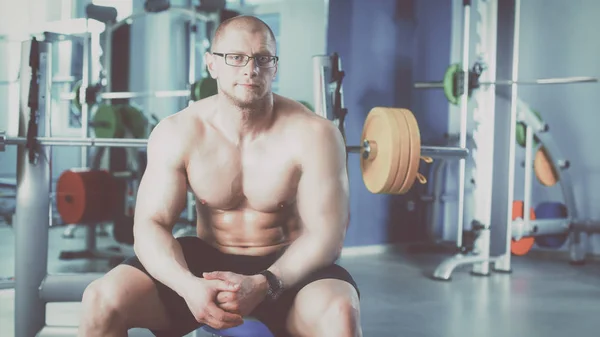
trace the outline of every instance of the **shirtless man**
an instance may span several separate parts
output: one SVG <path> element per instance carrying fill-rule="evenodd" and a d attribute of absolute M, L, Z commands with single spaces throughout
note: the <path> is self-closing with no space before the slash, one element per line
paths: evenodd
<path fill-rule="evenodd" d="M 204 56 L 211 76 L 218 80 L 218 94 L 195 103 L 162 121 L 153 131 L 148 140 L 146 170 L 139 187 L 134 228 L 136 257 L 127 260 L 90 285 L 84 293 L 80 337 L 125 336 L 128 329 L 138 327 L 150 329 L 156 336 L 182 336 L 205 324 L 218 329 L 241 325 L 243 317 L 251 316 L 263 321 L 276 335 L 342 337 L 361 336 L 358 289 L 349 272 L 334 263 L 341 251 L 349 218 L 348 183 L 344 142 L 336 127 L 329 121 L 316 115 L 297 102 L 272 93 L 271 86 L 277 70 L 276 43 L 272 32 L 265 23 L 251 16 L 239 16 L 222 23 L 215 34 L 212 50 Z M 186 203 L 187 187 L 192 190 L 197 199 L 197 237 L 173 238 L 172 230 Z"/>

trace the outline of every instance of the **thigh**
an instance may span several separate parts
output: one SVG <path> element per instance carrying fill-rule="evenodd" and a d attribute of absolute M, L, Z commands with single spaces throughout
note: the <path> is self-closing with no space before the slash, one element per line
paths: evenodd
<path fill-rule="evenodd" d="M 131 328 L 137 327 L 151 329 L 162 329 L 167 327 L 169 323 L 169 318 L 167 314 L 167 310 L 160 298 L 158 289 L 154 281 L 144 272 L 130 265 L 119 265 L 108 272 L 101 278 L 93 282 L 86 290 L 84 294 L 84 301 L 89 300 L 92 305 L 108 305 L 118 312 L 119 316 L 123 318 L 127 326 Z"/>
<path fill-rule="evenodd" d="M 262 303 L 253 314 L 262 321 L 277 335 L 308 336 L 313 329 L 316 323 L 323 314 L 332 304 L 341 302 L 346 303 L 350 302 L 357 309 L 360 295 L 357 285 L 349 273 L 342 267 L 334 264 L 310 275 L 297 286 L 286 291 L 276 303 L 268 305 Z"/>
<path fill-rule="evenodd" d="M 359 308 L 359 298 L 357 289 L 350 283 L 344 280 L 336 279 L 320 279 L 307 285 L 298 292 L 288 313 L 285 323 L 286 331 L 293 336 L 316 336 L 324 317 L 330 317 L 328 310 L 335 310 L 334 315 L 338 314 L 337 311 L 344 311 L 350 308 L 358 312 Z"/>

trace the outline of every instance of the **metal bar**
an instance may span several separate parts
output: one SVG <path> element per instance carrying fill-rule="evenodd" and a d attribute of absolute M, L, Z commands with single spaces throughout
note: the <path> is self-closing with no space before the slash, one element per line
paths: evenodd
<path fill-rule="evenodd" d="M 459 161 L 458 201 L 457 218 L 457 225 L 456 248 L 462 248 L 462 241 L 464 221 L 465 201 L 466 160 L 462 158 Z M 459 147 L 466 150 L 467 146 L 468 118 L 469 120 L 468 109 L 468 102 L 469 98 L 468 93 L 468 76 L 463 82 L 463 93 L 460 97 L 459 108 L 460 112 Z M 470 46 L 471 14 L 471 1 L 465 1 L 463 15 L 463 32 L 462 70 L 465 75 L 469 75 L 469 67 L 468 69 Z"/>
<path fill-rule="evenodd" d="M 75 82 L 75 78 L 72 76 L 56 76 L 52 79 L 52 83 L 54 84 L 67 83 L 71 83 Z M 7 85 L 19 83 L 19 77 L 18 77 L 13 80 L 0 80 L 0 85 Z"/>
<path fill-rule="evenodd" d="M 198 28 L 197 20 L 194 17 L 189 20 L 188 35 L 188 85 L 191 89 L 196 79 L 196 44 Z M 187 193 L 187 204 L 186 211 L 187 219 L 191 224 L 194 220 L 195 210 L 196 212 L 195 195 L 190 189 Z M 191 95 L 188 95 L 188 104 L 192 103 Z M 193 8 L 192 3 L 188 3 L 189 6 Z"/>
<path fill-rule="evenodd" d="M 521 85 L 537 85 L 560 84 L 587 83 L 597 83 L 599 78 L 591 77 L 585 77 L 581 76 L 579 77 L 549 78 L 538 79 L 532 80 L 501 80 L 478 82 L 478 85 L 482 86 L 484 85 L 509 86 L 514 84 Z M 433 89 L 444 88 L 443 82 L 439 81 L 435 82 L 418 82 L 414 83 L 414 89 Z"/>
<path fill-rule="evenodd" d="M 143 147 L 147 146 L 147 139 L 110 138 L 86 138 L 64 137 L 37 137 L 36 139 L 40 145 L 47 146 L 79 146 L 90 147 L 94 146 L 101 147 Z M 6 137 L 6 145 L 24 145 L 27 141 L 27 137 Z"/>
<path fill-rule="evenodd" d="M 74 337 L 78 336 L 78 326 L 57 326 L 46 325 L 42 329 L 35 337 Z M 150 337 L 155 336 L 148 329 L 136 328 L 132 328 L 127 331 L 127 337 Z"/>
<path fill-rule="evenodd" d="M 495 106 L 496 96 L 493 90 L 483 90 L 480 94 L 475 96 L 471 114 L 473 123 L 472 130 L 472 148 L 477 149 L 472 155 L 467 166 L 470 171 L 467 176 L 476 184 L 471 184 L 465 189 L 469 192 L 469 202 L 466 208 L 468 212 L 468 219 L 464 223 L 476 224 L 479 233 L 473 244 L 473 248 L 478 255 L 489 256 L 492 238 L 490 228 L 495 225 L 492 216 L 492 201 L 494 182 L 493 176 L 494 168 L 493 155 L 494 151 L 495 125 L 494 120 L 496 112 Z M 497 47 L 497 1 L 474 1 L 474 15 L 476 28 L 474 42 L 471 49 L 477 52 L 476 59 L 486 64 L 486 73 L 482 74 L 481 79 L 490 81 L 496 79 L 497 67 L 496 53 Z M 474 275 L 490 275 L 490 263 L 486 262 L 474 263 L 470 272 Z"/>
<path fill-rule="evenodd" d="M 122 99 L 144 97 L 184 97 L 190 95 L 190 89 L 184 90 L 178 90 L 162 91 L 140 92 L 108 92 L 100 93 L 99 97 L 103 99 Z"/>
<path fill-rule="evenodd" d="M 79 102 L 81 106 L 81 137 L 86 138 L 89 136 L 90 107 L 85 100 L 86 98 L 84 94 L 91 83 L 91 67 L 92 33 L 85 35 L 83 46 L 82 78 L 81 82 Z M 81 167 L 88 167 L 89 152 L 87 147 L 82 147 L 80 150 L 80 163 Z M 89 19 L 85 19 L 86 25 L 89 23 Z M 107 58 L 110 58 L 110 55 L 106 55 Z"/>
<path fill-rule="evenodd" d="M 453 270 L 462 265 L 479 263 L 490 262 L 495 262 L 497 259 L 497 257 L 493 257 L 476 255 L 469 255 L 457 254 L 449 258 L 444 260 L 435 270 L 432 276 L 434 279 L 443 280 L 449 280 L 451 276 Z"/>
<path fill-rule="evenodd" d="M 360 146 L 346 146 L 346 151 L 349 153 L 361 153 L 363 151 L 364 147 Z"/>
<path fill-rule="evenodd" d="M 15 233 L 15 305 L 14 318 L 15 336 L 35 336 L 40 329 L 44 326 L 46 313 L 45 304 L 38 294 L 38 288 L 47 274 L 49 218 L 51 181 L 51 168 L 50 161 L 52 153 L 50 148 L 29 149 L 23 146 L 17 149 L 17 165 L 16 214 L 14 227 Z M 51 51 L 51 44 L 38 41 L 39 53 L 39 68 L 38 79 L 39 87 L 37 116 L 39 123 L 39 127 L 35 136 L 44 136 L 46 129 L 44 121 L 50 107 L 51 70 L 52 66 Z M 29 63 L 33 41 L 26 41 L 22 43 L 21 58 L 21 81 L 18 135 L 24 139 L 28 132 L 30 119 L 33 115 L 28 103 L 31 87 L 32 73 Z M 30 151 L 35 151 L 35 161 L 29 158 Z"/>
<path fill-rule="evenodd" d="M 567 218 L 547 219 L 538 219 L 527 221 L 521 217 L 511 222 L 511 239 L 518 240 L 524 237 L 531 237 L 547 235 L 563 234 L 568 232 L 570 228 L 570 224 L 571 220 Z"/>
<path fill-rule="evenodd" d="M 79 274 L 46 275 L 39 288 L 39 297 L 47 303 L 56 302 L 80 302 L 85 289 L 90 283 L 104 275 L 103 273 L 83 273 Z"/>
<path fill-rule="evenodd" d="M 593 77 L 567 77 L 563 78 L 551 78 L 531 80 L 526 81 L 520 80 L 515 81 L 509 80 L 498 80 L 491 82 L 479 82 L 479 85 L 500 85 L 509 86 L 514 84 L 519 85 L 535 85 L 558 84 L 586 83 L 594 83 L 598 82 L 598 79 Z"/>
<path fill-rule="evenodd" d="M 580 231 L 588 233 L 600 233 L 600 221 L 598 220 L 594 221 L 592 220 L 589 220 L 585 221 L 576 221 L 571 224 L 571 227 L 573 230 Z"/>
<path fill-rule="evenodd" d="M 192 86 L 196 80 L 196 44 L 198 27 L 195 18 L 192 18 L 189 23 L 188 40 L 189 55 L 188 70 L 188 85 Z"/>
<path fill-rule="evenodd" d="M 444 86 L 443 82 L 439 81 L 435 81 L 437 82 L 418 82 L 414 83 L 413 87 L 416 89 L 439 89 L 444 88 Z"/>
<path fill-rule="evenodd" d="M 0 280 L 0 290 L 10 289 L 14 289 L 15 285 L 15 281 L 14 278 L 10 277 L 12 278 L 8 278 Z"/>
<path fill-rule="evenodd" d="M 166 97 L 185 97 L 190 95 L 190 89 L 186 89 L 184 90 L 175 90 L 159 91 L 137 92 L 103 92 L 98 94 L 98 97 L 105 100 L 118 99 L 140 98 L 147 97 L 161 98 Z M 60 95 L 60 100 L 71 100 L 75 99 L 75 93 L 66 93 Z"/>
<path fill-rule="evenodd" d="M 469 150 L 465 148 L 453 147 L 424 146 L 421 146 L 421 155 L 434 158 L 465 158 L 469 156 Z M 346 146 L 347 152 L 352 153 L 357 153 L 370 152 L 363 146 Z"/>
<path fill-rule="evenodd" d="M 113 34 L 114 32 L 113 27 L 109 22 L 106 26 L 106 35 L 103 52 L 104 56 L 103 61 L 104 59 L 104 68 L 105 88 L 106 92 L 112 92 L 112 48 Z M 106 103 L 110 105 L 112 103 L 109 99 Z"/>
<path fill-rule="evenodd" d="M 327 89 L 329 82 L 331 63 L 331 58 L 327 55 L 317 55 L 312 57 L 313 75 L 313 86 L 314 110 L 317 115 L 332 120 L 331 115 L 331 98 L 328 94 L 328 90 Z"/>
<path fill-rule="evenodd" d="M 457 158 L 461 159 L 469 157 L 469 151 L 467 148 L 453 147 L 447 147 L 425 146 L 421 146 L 421 155 L 433 158 L 442 159 Z"/>
<path fill-rule="evenodd" d="M 526 125 L 525 128 L 526 137 L 525 160 L 525 170 L 523 184 L 524 184 L 523 189 L 524 193 L 523 198 L 523 216 L 526 229 L 530 226 L 531 218 L 530 213 L 532 194 L 533 163 L 533 152 L 534 150 L 533 145 L 534 135 L 533 131 L 530 126 Z"/>
<path fill-rule="evenodd" d="M 502 254 L 494 266 L 495 270 L 507 272 L 511 271 L 512 256 L 511 252 L 512 236 L 512 208 L 514 200 L 515 180 L 516 144 L 515 140 L 517 119 L 519 107 L 518 90 L 518 84 L 519 68 L 520 38 L 521 0 L 514 0 L 514 9 L 512 39 L 512 61 L 510 65 L 512 81 L 510 95 L 510 116 L 508 120 L 504 120 L 507 124 L 509 128 L 508 157 L 508 169 L 504 171 L 508 178 L 506 186 L 500 191 L 506 191 L 508 195 L 504 195 L 502 202 L 497 204 L 502 207 L 502 213 L 498 220 L 498 222 L 505 226 L 499 228 L 505 229 L 500 237 L 504 239 L 503 245 L 504 247 Z M 528 207 L 524 209 L 525 214 L 529 214 L 530 210 Z M 502 172 L 502 167 L 496 167 Z M 526 165 L 531 165 L 531 163 L 526 163 Z M 498 164 L 502 165 L 500 161 Z"/>

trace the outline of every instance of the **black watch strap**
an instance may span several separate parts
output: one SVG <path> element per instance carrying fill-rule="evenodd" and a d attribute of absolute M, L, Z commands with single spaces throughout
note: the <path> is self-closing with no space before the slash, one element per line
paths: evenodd
<path fill-rule="evenodd" d="M 265 276 L 268 284 L 267 298 L 272 301 L 277 300 L 283 292 L 283 285 L 281 281 L 274 274 L 268 270 L 265 270 L 258 273 Z"/>

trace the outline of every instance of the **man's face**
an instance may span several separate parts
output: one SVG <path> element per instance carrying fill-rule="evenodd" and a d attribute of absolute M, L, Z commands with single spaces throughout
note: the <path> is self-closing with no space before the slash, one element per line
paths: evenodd
<path fill-rule="evenodd" d="M 212 55 L 207 53 L 206 58 L 212 76 L 216 78 L 220 91 L 237 105 L 241 107 L 250 107 L 271 92 L 272 86 L 277 70 L 277 62 L 270 57 L 275 55 L 275 42 L 270 37 L 267 31 L 261 30 L 253 32 L 233 27 L 229 27 L 214 50 Z M 247 59 L 247 55 L 255 58 Z"/>

